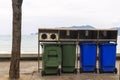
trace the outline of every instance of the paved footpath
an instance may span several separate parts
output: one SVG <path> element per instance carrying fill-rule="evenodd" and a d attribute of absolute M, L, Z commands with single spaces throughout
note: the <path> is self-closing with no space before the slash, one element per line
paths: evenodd
<path fill-rule="evenodd" d="M 119 69 L 118 71 L 118 73 L 117 74 L 107 73 L 102 74 L 96 73 L 98 74 L 94 73 L 83 73 L 79 74 L 81 73 L 73 74 L 61 74 L 61 76 L 54 76 L 56 75 L 52 76 L 46 76 L 42 77 L 40 73 L 37 72 L 37 61 L 21 61 L 20 69 L 21 73 L 20 71 L 21 75 L 21 79 L 19 80 L 120 80 L 119 77 Z M 8 61 L 0 61 L 0 80 L 8 80 L 9 68 L 10 62 Z M 117 68 L 118 70 L 119 68 L 119 61 L 117 61 L 117 62 Z"/>

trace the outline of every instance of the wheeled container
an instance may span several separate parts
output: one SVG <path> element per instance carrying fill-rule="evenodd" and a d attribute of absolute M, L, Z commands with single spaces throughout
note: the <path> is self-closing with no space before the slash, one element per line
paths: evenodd
<path fill-rule="evenodd" d="M 75 67 L 76 63 L 76 44 L 69 43 L 65 42 L 67 43 L 62 43 L 62 59 L 61 72 L 64 73 L 77 73 L 77 68 Z"/>
<path fill-rule="evenodd" d="M 42 76 L 45 75 L 55 74 L 59 74 L 60 76 L 60 71 L 59 67 L 61 64 L 61 53 L 62 55 L 60 44 L 51 43 L 53 44 L 45 43 L 43 43 L 42 45 L 43 49 L 42 62 L 42 73 L 41 71 Z"/>
<path fill-rule="evenodd" d="M 97 47 L 96 43 L 88 42 L 84 42 L 80 43 L 80 73 L 85 72 L 97 72 L 96 63 L 97 51 Z"/>
<path fill-rule="evenodd" d="M 115 67 L 116 63 L 116 45 L 118 44 L 114 43 L 101 43 L 99 46 L 99 73 L 109 72 L 116 73 L 117 73 L 117 68 Z"/>

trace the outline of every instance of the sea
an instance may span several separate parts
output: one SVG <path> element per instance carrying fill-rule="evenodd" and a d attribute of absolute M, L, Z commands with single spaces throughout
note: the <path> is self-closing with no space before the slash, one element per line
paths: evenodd
<path fill-rule="evenodd" d="M 36 35 L 22 35 L 21 44 L 21 53 L 26 54 L 37 54 L 38 52 L 38 36 Z M 12 36 L 10 35 L 0 35 L 0 54 L 10 54 L 12 49 Z"/>
<path fill-rule="evenodd" d="M 36 35 L 22 35 L 21 46 L 21 54 L 37 54 L 38 52 L 38 36 Z M 10 35 L 0 35 L 0 54 L 11 54 L 12 46 L 12 36 Z M 117 43 L 117 54 L 120 54 L 120 36 L 118 36 Z"/>

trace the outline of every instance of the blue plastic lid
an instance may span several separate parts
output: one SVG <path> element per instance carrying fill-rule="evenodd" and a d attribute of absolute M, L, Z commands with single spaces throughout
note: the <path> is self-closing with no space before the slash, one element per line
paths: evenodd
<path fill-rule="evenodd" d="M 94 42 L 84 42 L 80 43 L 80 45 L 96 45 L 96 43 Z"/>
<path fill-rule="evenodd" d="M 118 45 L 115 43 L 102 43 L 99 45 Z"/>

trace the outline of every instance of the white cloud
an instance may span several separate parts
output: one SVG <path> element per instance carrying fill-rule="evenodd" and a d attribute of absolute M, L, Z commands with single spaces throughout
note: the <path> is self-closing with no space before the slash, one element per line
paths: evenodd
<path fill-rule="evenodd" d="M 87 24 L 95 26 L 101 28 L 107 28 L 116 26 L 120 26 L 120 9 L 119 11 L 120 4 L 120 0 L 33 0 L 23 0 L 23 6 L 22 4 L 23 12 L 23 33 L 26 33 L 34 31 L 39 27 L 44 27 L 42 26 L 49 27 L 64 26 L 81 25 Z M 1 14 L 0 20 L 3 23 L 0 23 L 0 25 L 5 26 L 4 28 L 0 26 L 0 28 L 3 28 L 3 30 L 0 30 L 1 33 L 10 32 L 6 29 L 11 29 L 12 17 L 12 7 L 11 0 L 0 0 L 0 16 Z M 2 31 L 5 30 L 7 31 Z"/>

